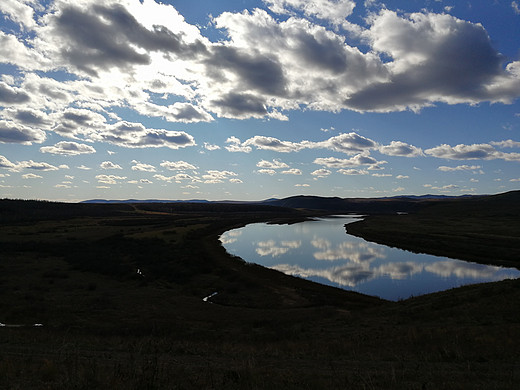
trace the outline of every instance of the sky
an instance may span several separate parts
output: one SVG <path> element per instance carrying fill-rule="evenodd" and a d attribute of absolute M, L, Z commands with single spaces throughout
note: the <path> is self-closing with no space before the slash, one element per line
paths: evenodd
<path fill-rule="evenodd" d="M 0 198 L 40 199 L 73 202 L 90 199 L 159 199 L 256 200 L 302 195 L 365 197 L 434 194 L 452 195 L 500 193 L 520 188 L 520 1 L 414 0 L 401 1 L 305 0 L 128 0 L 0 0 Z"/>

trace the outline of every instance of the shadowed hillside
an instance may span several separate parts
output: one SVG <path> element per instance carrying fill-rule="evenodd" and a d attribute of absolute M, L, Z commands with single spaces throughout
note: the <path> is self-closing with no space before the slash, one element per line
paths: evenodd
<path fill-rule="evenodd" d="M 520 284 L 518 280 L 478 285 L 392 302 L 313 283 L 252 264 L 227 254 L 217 238 L 224 231 L 255 222 L 289 223 L 324 214 L 320 211 L 299 210 L 262 205 L 174 204 L 80 205 L 25 201 L 1 201 L 0 210 L 0 388 L 17 390 L 66 388 L 87 389 L 251 389 L 255 388 L 316 389 L 465 389 L 516 389 L 520 373 L 517 363 L 520 346 Z M 413 216 L 383 216 L 390 232 L 402 218 L 420 218 L 434 224 L 436 207 L 459 208 L 448 203 L 425 208 Z M 516 218 L 516 214 L 506 215 L 506 202 L 515 202 L 515 195 L 505 194 L 487 201 L 497 206 L 486 215 Z M 468 205 L 478 217 L 478 205 Z"/>
<path fill-rule="evenodd" d="M 414 251 L 485 263 L 516 267 L 520 267 L 520 190 L 496 195 L 435 201 L 426 203 L 414 213 L 406 215 L 375 215 L 347 226 L 348 233 L 373 241 Z"/>

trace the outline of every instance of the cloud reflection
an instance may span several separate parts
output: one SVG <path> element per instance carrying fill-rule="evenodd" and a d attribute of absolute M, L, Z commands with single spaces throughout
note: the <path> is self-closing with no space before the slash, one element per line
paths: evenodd
<path fill-rule="evenodd" d="M 273 269 L 295 276 L 306 278 L 320 277 L 340 286 L 354 287 L 359 284 L 375 279 L 385 277 L 394 280 L 404 280 L 414 275 L 422 272 L 426 272 L 437 275 L 444 278 L 453 277 L 476 280 L 501 280 L 508 277 L 517 277 L 518 272 L 514 270 L 507 270 L 500 267 L 483 265 L 455 260 L 446 260 L 430 264 L 411 262 L 392 262 L 383 264 L 372 268 L 368 262 L 363 263 L 359 262 L 348 262 L 344 264 L 325 268 L 317 268 L 311 267 L 305 268 L 295 264 L 280 264 L 272 266 Z"/>
<path fill-rule="evenodd" d="M 221 242 L 237 240 L 233 246 L 246 248 L 249 257 L 245 260 L 256 262 L 287 274 L 314 280 L 319 282 L 373 294 L 381 287 L 384 294 L 402 297 L 417 293 L 417 289 L 427 285 L 428 292 L 466 284 L 500 280 L 520 277 L 520 270 L 509 269 L 426 255 L 418 255 L 369 242 L 347 235 L 337 235 L 338 226 L 331 224 L 329 230 L 324 228 L 314 229 L 317 223 L 313 222 L 286 226 L 274 229 L 272 235 L 267 235 L 264 230 L 256 231 L 254 226 L 240 238 L 241 230 L 222 235 Z M 251 248 L 255 253 L 251 258 Z M 262 241 L 256 241 L 260 236 Z"/>
<path fill-rule="evenodd" d="M 261 256 L 266 256 L 277 257 L 281 256 L 285 254 L 290 250 L 299 248 L 301 245 L 301 241 L 282 241 L 278 243 L 272 239 L 267 241 L 262 241 L 257 243 L 256 253 Z"/>
<path fill-rule="evenodd" d="M 222 234 L 219 238 L 219 239 L 223 245 L 234 243 L 235 243 L 242 234 L 242 231 L 237 229 L 238 230 L 234 230 L 228 231 Z"/>
<path fill-rule="evenodd" d="M 425 270 L 445 278 L 453 276 L 462 278 L 481 279 L 479 278 L 495 279 L 500 271 L 504 271 L 502 267 L 484 265 L 475 263 L 471 263 L 459 261 L 453 261 L 448 260 L 444 261 L 439 261 L 425 267 Z"/>
<path fill-rule="evenodd" d="M 377 259 L 384 259 L 386 256 L 383 248 L 378 248 L 365 242 L 344 242 L 334 247 L 327 239 L 315 239 L 310 242 L 315 248 L 322 249 L 322 251 L 313 253 L 313 255 L 316 260 L 325 260 L 330 261 L 345 260 L 349 260 L 356 263 L 371 262 Z"/>

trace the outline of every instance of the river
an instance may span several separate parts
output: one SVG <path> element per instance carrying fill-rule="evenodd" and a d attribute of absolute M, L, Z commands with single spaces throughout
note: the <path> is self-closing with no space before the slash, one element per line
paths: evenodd
<path fill-rule="evenodd" d="M 314 220 L 288 225 L 280 225 L 261 223 L 251 224 L 241 228 L 228 231 L 221 235 L 220 239 L 227 252 L 240 257 L 246 261 L 317 282 L 395 301 L 464 285 L 515 278 L 520 278 L 520 271 L 516 269 L 485 265 L 437 256 L 415 253 L 369 242 L 346 233 L 344 225 L 359 220 L 360 216 L 339 216 Z"/>

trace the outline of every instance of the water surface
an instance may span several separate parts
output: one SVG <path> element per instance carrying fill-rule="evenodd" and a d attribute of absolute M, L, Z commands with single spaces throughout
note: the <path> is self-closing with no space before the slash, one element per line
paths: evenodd
<path fill-rule="evenodd" d="M 380 297 L 391 300 L 397 300 L 465 285 L 520 277 L 520 271 L 516 269 L 485 265 L 431 255 L 419 254 L 369 242 L 346 233 L 344 225 L 360 218 L 355 216 L 326 218 L 289 225 L 273 225 L 262 223 L 252 224 L 224 233 L 220 239 L 227 251 L 247 261 L 321 283 Z"/>

